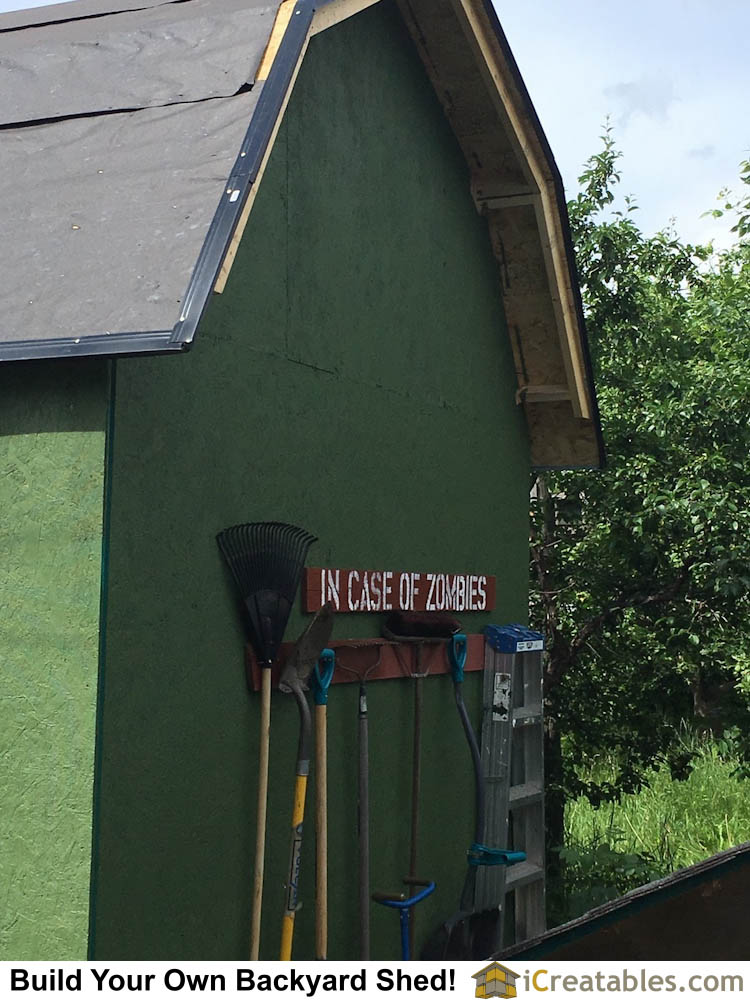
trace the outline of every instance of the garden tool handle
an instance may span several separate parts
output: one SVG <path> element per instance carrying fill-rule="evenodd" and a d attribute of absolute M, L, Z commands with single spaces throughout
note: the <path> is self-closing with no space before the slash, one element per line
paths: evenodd
<path fill-rule="evenodd" d="M 315 748 L 315 819 L 316 841 L 316 958 L 321 960 L 327 958 L 328 908 L 328 891 L 327 868 L 328 855 L 327 832 L 327 705 L 316 703 L 314 710 Z"/>
<path fill-rule="evenodd" d="M 259 740 L 258 784 L 257 795 L 256 822 L 256 850 L 255 854 L 250 943 L 250 960 L 257 961 L 259 957 L 264 871 L 265 847 L 267 815 L 269 766 L 271 699 L 271 663 L 263 663 L 261 673 L 261 716 Z"/>
<path fill-rule="evenodd" d="M 464 669 L 467 657 L 468 645 L 467 636 L 463 633 L 455 633 L 449 640 L 447 644 L 448 655 L 454 684 L 458 684 L 463 683 L 464 677 Z"/>
<path fill-rule="evenodd" d="M 359 845 L 358 851 L 359 881 L 360 957 L 365 960 L 370 959 L 370 842 L 369 819 L 369 728 L 367 695 L 365 675 L 360 676 L 358 708 L 359 752 L 358 777 L 358 823 Z"/>
<path fill-rule="evenodd" d="M 314 701 L 317 706 L 323 706 L 327 704 L 328 696 L 328 690 L 332 680 L 335 668 L 335 651 L 329 648 L 323 649 L 311 675 L 311 687 Z"/>
<path fill-rule="evenodd" d="M 413 907 L 432 893 L 436 887 L 435 882 L 424 883 L 412 878 L 412 884 L 421 884 L 425 886 L 421 891 L 407 898 L 402 894 L 388 894 L 377 892 L 373 894 L 372 899 L 380 904 L 398 910 L 399 914 L 402 954 L 402 959 L 410 960 L 412 950 L 410 938 L 412 911 Z"/>
<path fill-rule="evenodd" d="M 290 855 L 289 872 L 286 889 L 286 899 L 285 908 L 282 920 L 282 934 L 280 952 L 280 961 L 291 961 L 295 914 L 300 905 L 298 901 L 298 878 L 302 839 L 302 834 L 307 782 L 307 775 L 298 774 L 296 778 L 292 822 L 292 842 Z"/>
<path fill-rule="evenodd" d="M 402 893 L 396 894 L 391 894 L 380 892 L 374 892 L 371 897 L 373 901 L 380 903 L 402 901 L 406 899 L 406 895 Z"/>
<path fill-rule="evenodd" d="M 323 961 L 327 956 L 328 914 L 328 891 L 327 868 L 328 853 L 327 836 L 327 713 L 328 691 L 335 669 L 335 653 L 331 648 L 324 648 L 311 674 L 311 687 L 315 704 L 314 713 L 315 739 L 315 818 L 316 840 L 316 921 L 315 926 L 316 958 Z"/>
<path fill-rule="evenodd" d="M 295 915 L 300 906 L 299 899 L 299 878 L 306 794 L 309 770 L 309 750 L 311 730 L 311 716 L 306 697 L 300 686 L 296 684 L 293 691 L 300 715 L 300 733 L 297 758 L 293 808 L 291 826 L 291 842 L 289 867 L 286 885 L 285 906 L 282 919 L 282 931 L 280 951 L 280 961 L 291 961 Z"/>
<path fill-rule="evenodd" d="M 404 894 L 388 894 L 376 892 L 372 896 L 373 900 L 383 905 L 402 910 L 409 909 L 427 897 L 436 889 L 436 882 L 430 882 L 428 883 L 419 883 L 425 886 L 421 891 L 410 897 L 405 897 Z"/>

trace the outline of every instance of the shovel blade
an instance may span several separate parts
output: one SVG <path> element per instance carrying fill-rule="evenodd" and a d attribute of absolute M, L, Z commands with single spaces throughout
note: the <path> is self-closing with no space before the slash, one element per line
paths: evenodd
<path fill-rule="evenodd" d="M 279 689 L 287 693 L 295 690 L 295 688 L 306 689 L 309 677 L 323 650 L 329 643 L 333 625 L 333 609 L 331 603 L 326 603 L 318 611 L 296 642 L 286 661 L 279 680 Z"/>
<path fill-rule="evenodd" d="M 459 911 L 446 921 L 432 934 L 423 947 L 420 956 L 421 960 L 482 960 L 491 958 L 499 949 L 500 917 L 500 907 L 494 907 L 487 910 L 467 913 Z"/>

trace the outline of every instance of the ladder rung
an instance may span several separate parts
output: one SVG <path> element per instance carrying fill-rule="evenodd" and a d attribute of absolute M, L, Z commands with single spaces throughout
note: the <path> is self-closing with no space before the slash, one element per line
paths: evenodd
<path fill-rule="evenodd" d="M 536 721 L 541 721 L 542 709 L 540 703 L 533 704 L 524 706 L 520 706 L 513 709 L 513 715 L 514 719 L 523 719 L 532 718 Z"/>
<path fill-rule="evenodd" d="M 512 866 L 508 868 L 506 876 L 506 891 L 524 886 L 533 882 L 544 879 L 544 869 L 536 864 L 526 861 Z"/>
<path fill-rule="evenodd" d="M 542 722 L 542 716 L 532 717 L 526 717 L 518 719 L 514 719 L 512 724 L 514 729 L 521 728 L 529 728 L 536 725 L 540 725 Z"/>
<path fill-rule="evenodd" d="M 530 805 L 543 801 L 543 793 L 540 785 L 532 782 L 511 786 L 509 795 L 510 809 L 520 809 Z"/>

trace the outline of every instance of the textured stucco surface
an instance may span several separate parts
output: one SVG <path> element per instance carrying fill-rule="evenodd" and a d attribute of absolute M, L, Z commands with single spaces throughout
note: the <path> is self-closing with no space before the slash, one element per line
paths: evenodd
<path fill-rule="evenodd" d="M 87 944 L 98 645 L 104 448 L 107 404 L 107 363 L 55 363 L 0 367 L 0 697 L 0 959 L 85 959 Z"/>
<path fill-rule="evenodd" d="M 119 361 L 112 497 L 105 696 L 102 719 L 94 957 L 240 959 L 247 954 L 254 831 L 258 701 L 244 690 L 242 638 L 230 583 L 213 540 L 218 529 L 243 520 L 280 519 L 298 523 L 320 536 L 309 558 L 314 564 L 497 573 L 498 609 L 491 615 L 464 615 L 464 626 L 474 633 L 488 620 L 519 621 L 526 617 L 528 445 L 513 391 L 515 382 L 487 229 L 471 203 L 464 161 L 395 10 L 385 2 L 313 39 L 224 295 L 213 299 L 193 351 L 183 358 Z M 471 768 L 447 677 L 426 682 L 422 868 L 441 888 L 419 911 L 420 936 L 457 906 L 472 826 Z M 408 679 L 370 685 L 373 888 L 396 891 L 407 868 L 412 689 Z M 330 787 L 330 958 L 356 957 L 356 689 L 337 686 L 329 702 Z M 298 718 L 292 700 L 274 695 L 271 786 L 262 957 L 277 955 Z M 312 818 L 309 812 L 295 957 L 312 957 L 313 897 Z M 373 907 L 373 957 L 394 957 L 398 951 L 397 916 Z M 379 616 L 338 616 L 336 638 L 378 634 Z M 467 679 L 467 701 L 478 719 L 479 677 Z M 298 634 L 304 617 L 295 610 L 287 635 Z"/>

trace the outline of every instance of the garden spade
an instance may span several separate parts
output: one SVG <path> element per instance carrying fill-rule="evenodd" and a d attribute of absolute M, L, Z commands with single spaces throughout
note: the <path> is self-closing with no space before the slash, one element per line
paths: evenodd
<path fill-rule="evenodd" d="M 333 624 L 333 607 L 328 603 L 320 609 L 296 643 L 285 663 L 279 682 L 280 690 L 293 694 L 299 710 L 300 722 L 292 819 L 292 834 L 280 952 L 280 960 L 291 961 L 295 914 L 300 905 L 298 901 L 302 838 L 307 783 L 309 772 L 311 733 L 311 713 L 305 692 L 309 676 L 329 642 Z"/>

